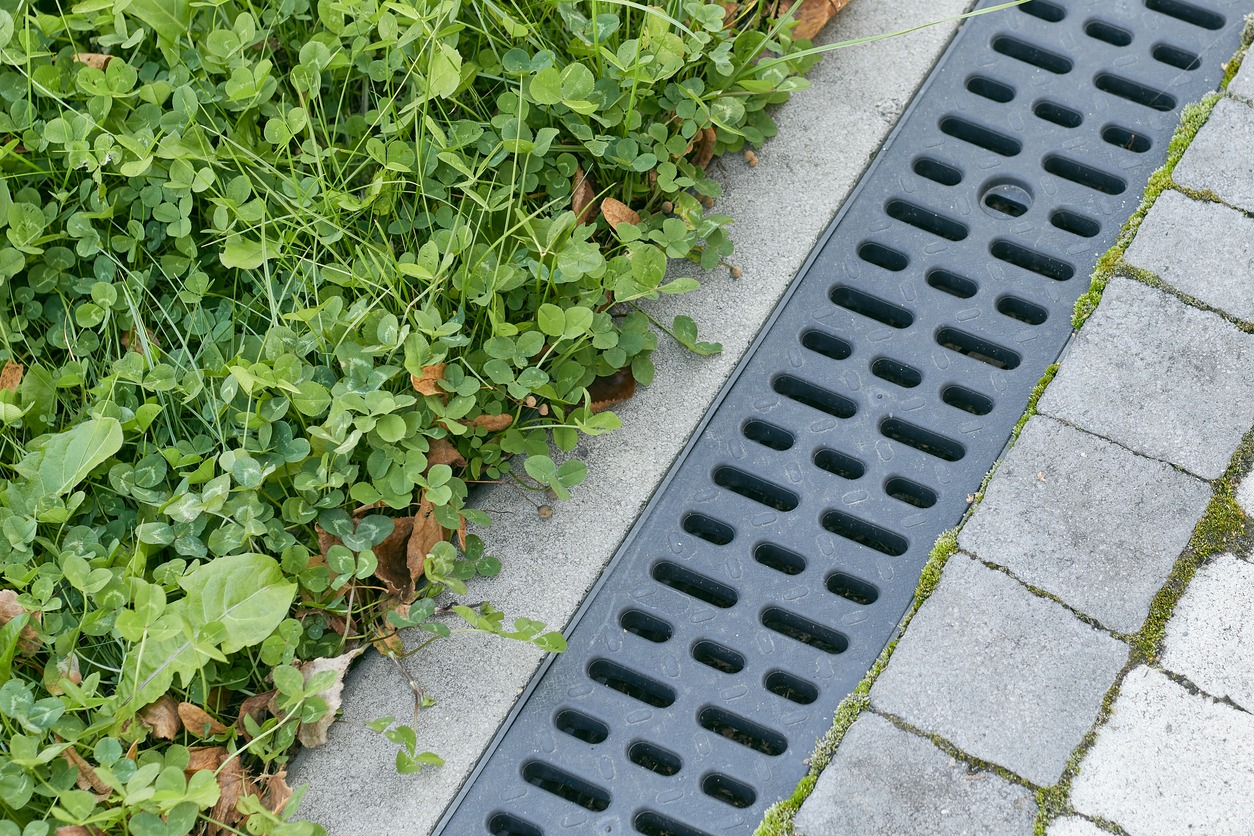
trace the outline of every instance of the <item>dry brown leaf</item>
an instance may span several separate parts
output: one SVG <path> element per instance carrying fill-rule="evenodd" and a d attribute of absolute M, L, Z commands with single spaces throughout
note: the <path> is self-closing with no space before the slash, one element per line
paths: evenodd
<path fill-rule="evenodd" d="M 434 518 L 434 507 L 424 494 L 420 502 L 419 508 L 413 520 L 413 528 L 407 546 L 407 565 L 415 581 L 421 577 L 426 556 L 431 552 L 435 545 L 447 538 L 447 532 Z"/>
<path fill-rule="evenodd" d="M 74 61 L 88 66 L 103 71 L 115 56 L 98 53 L 76 53 L 73 57 Z"/>
<path fill-rule="evenodd" d="M 447 364 L 441 363 L 423 367 L 421 376 L 411 375 L 411 381 L 414 389 L 422 395 L 438 395 L 443 393 L 438 384 L 443 378 L 443 374 Z"/>
<path fill-rule="evenodd" d="M 218 836 L 218 834 L 239 832 L 232 828 L 244 818 L 237 809 L 238 802 L 247 791 L 246 781 L 239 758 L 235 757 L 225 764 L 217 774 L 220 793 L 219 799 L 210 812 L 206 830 L 207 836 Z"/>
<path fill-rule="evenodd" d="M 260 782 L 264 790 L 262 799 L 265 807 L 275 814 L 281 814 L 292 796 L 293 791 L 286 781 L 286 769 L 282 768 L 276 774 L 264 776 Z"/>
<path fill-rule="evenodd" d="M 190 703 L 182 702 L 177 705 L 177 712 L 186 729 L 192 734 L 198 737 L 212 737 L 227 732 L 227 727 L 207 713 L 204 709 Z"/>
<path fill-rule="evenodd" d="M 93 791 L 98 795 L 106 797 L 112 794 L 112 788 L 99 777 L 92 766 L 76 752 L 73 746 L 62 751 L 62 757 L 72 766 L 77 767 L 78 771 L 76 782 L 78 787 L 83 790 Z"/>
<path fill-rule="evenodd" d="M 315 674 L 325 671 L 333 671 L 337 674 L 335 680 L 331 686 L 317 694 L 328 706 L 326 714 L 315 723 L 303 723 L 298 727 L 297 736 L 301 744 L 307 747 L 317 747 L 325 744 L 327 740 L 327 730 L 336 718 L 336 713 L 340 707 L 344 677 L 352 660 L 363 651 L 365 647 L 359 647 L 345 654 L 330 658 L 318 658 L 296 666 L 302 673 L 307 684 Z"/>
<path fill-rule="evenodd" d="M 594 221 L 597 208 L 595 204 L 595 187 L 590 176 L 586 175 L 582 169 L 577 167 L 572 183 L 572 211 L 577 215 L 577 224 L 588 224 Z"/>
<path fill-rule="evenodd" d="M 154 736 L 160 739 L 171 740 L 178 734 L 182 726 L 178 711 L 178 703 L 168 693 L 138 712 L 139 719 L 153 732 Z"/>
<path fill-rule="evenodd" d="M 42 621 L 42 613 L 37 611 L 33 613 L 18 602 L 16 592 L 10 589 L 0 590 L 0 627 L 22 614 L 29 613 L 34 621 Z M 40 648 L 40 638 L 38 632 L 29 621 L 22 629 L 19 635 L 18 645 L 19 651 L 25 654 L 35 653 Z"/>
<path fill-rule="evenodd" d="M 393 518 L 394 528 L 387 538 L 373 548 L 377 561 L 375 576 L 384 583 L 389 594 L 406 599 L 414 594 L 414 578 L 407 565 L 407 545 L 413 526 L 413 517 Z"/>
<path fill-rule="evenodd" d="M 403 642 L 395 631 L 384 635 L 378 635 L 372 640 L 372 644 L 377 652 L 385 656 L 389 656 L 399 658 L 404 655 L 405 650 Z"/>
<path fill-rule="evenodd" d="M 724 2 L 722 5 L 724 9 L 724 29 L 729 28 L 736 17 L 740 7 L 738 3 L 734 2 Z"/>
<path fill-rule="evenodd" d="M 437 439 L 429 441 L 429 448 L 426 454 L 428 465 L 428 471 L 432 467 L 439 464 L 445 464 L 455 468 L 465 466 L 466 462 L 464 458 L 452 444 L 446 439 Z"/>
<path fill-rule="evenodd" d="M 513 416 L 503 413 L 499 415 L 492 415 L 486 414 L 480 415 L 470 421 L 469 424 L 481 427 L 490 432 L 499 432 L 511 426 L 513 422 Z"/>
<path fill-rule="evenodd" d="M 225 761 L 228 756 L 227 750 L 219 745 L 210 747 L 192 747 L 188 748 L 189 756 L 189 763 L 185 770 L 185 777 L 190 778 L 195 772 L 203 770 L 215 770 Z"/>
<path fill-rule="evenodd" d="M 636 382 L 629 369 L 623 368 L 608 376 L 598 377 L 587 387 L 590 401 L 590 408 L 593 413 L 601 412 L 629 399 L 634 396 L 636 389 Z"/>
<path fill-rule="evenodd" d="M 0 390 L 16 391 L 21 382 L 24 372 L 24 366 L 9 359 L 0 372 Z"/>
<path fill-rule="evenodd" d="M 848 4 L 851 0 L 801 0 L 801 5 L 794 17 L 798 22 L 791 35 L 797 39 L 803 38 L 811 40 L 816 36 L 831 18 Z M 779 7 L 779 16 L 783 16 L 793 7 L 793 0 L 781 0 Z"/>
<path fill-rule="evenodd" d="M 132 760 L 137 760 L 138 752 L 138 746 L 139 742 L 138 739 L 133 741 L 126 754 L 125 755 L 126 758 Z"/>
<path fill-rule="evenodd" d="M 264 716 L 268 711 L 270 702 L 276 695 L 277 691 L 269 691 L 246 698 L 240 706 L 236 727 L 239 732 L 247 739 L 251 740 L 244 721 L 245 716 L 250 716 L 259 725 L 263 722 Z"/>
<path fill-rule="evenodd" d="M 616 229 L 621 223 L 629 223 L 635 225 L 640 223 L 640 216 L 628 206 L 615 198 L 607 197 L 602 200 L 600 208 L 601 213 L 612 228 Z"/>
<path fill-rule="evenodd" d="M 56 836 L 100 836 L 104 832 L 97 828 L 78 825 L 62 825 L 57 828 L 55 832 Z"/>
<path fill-rule="evenodd" d="M 696 156 L 693 160 L 693 164 L 700 169 L 705 169 L 713 158 L 717 136 L 715 128 L 707 127 L 697 134 L 694 138 L 695 147 L 697 152 Z"/>

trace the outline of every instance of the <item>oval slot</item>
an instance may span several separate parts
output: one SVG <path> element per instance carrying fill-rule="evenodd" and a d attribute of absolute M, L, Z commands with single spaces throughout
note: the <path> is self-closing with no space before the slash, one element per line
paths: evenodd
<path fill-rule="evenodd" d="M 884 491 L 886 495 L 898 501 L 917 508 L 924 509 L 932 507 L 937 501 L 937 494 L 931 489 L 907 479 L 900 477 L 895 477 L 885 482 Z"/>
<path fill-rule="evenodd" d="M 1021 40 L 1007 36 L 999 36 L 993 40 L 992 46 L 996 52 L 1055 74 L 1067 74 L 1072 68 L 1072 62 L 1067 58 Z"/>
<path fill-rule="evenodd" d="M 1108 143 L 1136 153 L 1143 153 L 1151 149 L 1152 143 L 1149 137 L 1118 125 L 1109 125 L 1102 130 L 1102 139 Z"/>
<path fill-rule="evenodd" d="M 1021 152 L 1022 146 L 1018 140 L 958 117 L 945 117 L 939 124 L 941 131 L 950 136 L 1005 157 L 1012 157 Z"/>
<path fill-rule="evenodd" d="M 1225 23 L 1225 18 L 1219 14 L 1180 0 L 1146 0 L 1146 7 L 1153 11 L 1199 27 L 1211 30 L 1221 29 Z"/>
<path fill-rule="evenodd" d="M 1056 210 L 1050 214 L 1050 223 L 1057 228 L 1081 237 L 1090 238 L 1099 234 L 1101 230 L 1100 222 L 1083 215 L 1066 210 Z"/>
<path fill-rule="evenodd" d="M 748 786 L 727 776 L 720 773 L 711 773 L 704 778 L 701 785 L 702 792 L 708 796 L 736 808 L 741 809 L 752 806 L 756 800 L 756 793 Z"/>
<path fill-rule="evenodd" d="M 1016 90 L 1008 85 L 983 76 L 976 75 L 967 79 L 966 86 L 969 91 L 984 98 L 1000 103 L 1007 103 L 1014 99 Z"/>
<path fill-rule="evenodd" d="M 708 706 L 699 711 L 698 722 L 702 727 L 738 744 L 768 755 L 777 756 L 787 750 L 787 740 L 778 733 L 717 707 Z"/>
<path fill-rule="evenodd" d="M 770 607 L 762 613 L 761 621 L 764 626 L 773 631 L 806 645 L 832 655 L 843 653 L 848 647 L 848 640 L 843 634 L 798 615 L 776 607 Z"/>
<path fill-rule="evenodd" d="M 895 329 L 904 329 L 913 323 L 913 314 L 906 309 L 849 287 L 838 287 L 830 292 L 830 300 L 838 306 L 872 319 Z"/>
<path fill-rule="evenodd" d="M 734 538 L 735 533 L 731 526 L 703 514 L 691 512 L 682 517 L 682 527 L 686 532 L 715 545 L 725 545 L 731 543 Z"/>
<path fill-rule="evenodd" d="M 835 450 L 825 448 L 818 451 L 814 456 L 813 460 L 816 466 L 825 471 L 849 480 L 855 480 L 860 478 L 864 475 L 866 468 L 862 462 L 848 455 Z"/>
<path fill-rule="evenodd" d="M 710 836 L 710 834 L 693 827 L 688 826 L 654 811 L 644 810 L 636 815 L 633 820 L 633 829 L 644 836 Z"/>
<path fill-rule="evenodd" d="M 727 466 L 721 466 L 714 471 L 713 480 L 717 485 L 773 509 L 784 512 L 792 511 L 799 503 L 799 498 L 792 492 L 743 471 Z"/>
<path fill-rule="evenodd" d="M 742 432 L 745 437 L 761 445 L 777 451 L 786 451 L 794 445 L 794 437 L 790 432 L 774 425 L 756 419 L 746 422 L 742 428 Z"/>
<path fill-rule="evenodd" d="M 982 416 L 990 413 L 994 407 L 993 401 L 985 396 L 960 386 L 952 385 L 946 387 L 942 392 L 942 401 L 948 405 L 973 415 Z"/>
<path fill-rule="evenodd" d="M 965 225 L 939 213 L 902 200 L 893 200 L 888 203 L 885 209 L 886 213 L 894 219 L 947 240 L 956 242 L 964 240 L 970 232 Z"/>
<path fill-rule="evenodd" d="M 695 660 L 714 669 L 726 674 L 733 674 L 743 670 L 745 663 L 744 657 L 737 652 L 709 640 L 705 640 L 697 643 L 692 649 L 692 655 Z"/>
<path fill-rule="evenodd" d="M 831 510 L 823 515 L 821 524 L 827 530 L 866 547 L 890 556 L 899 556 L 908 550 L 908 541 L 903 537 L 871 523 L 840 511 Z"/>
<path fill-rule="evenodd" d="M 1080 126 L 1083 122 L 1083 115 L 1077 111 L 1052 101 L 1042 101 L 1035 104 L 1033 108 L 1033 114 L 1044 120 L 1068 129 L 1073 129 Z"/>
<path fill-rule="evenodd" d="M 954 167 L 931 158 L 923 157 L 914 162 L 913 169 L 916 173 L 925 178 L 946 186 L 958 185 L 962 180 L 962 172 Z"/>
<path fill-rule="evenodd" d="M 675 702 L 676 694 L 671 688 L 641 674 L 604 659 L 599 659 L 592 662 L 588 669 L 589 678 L 609 688 L 648 705 L 659 708 L 666 708 Z"/>
<path fill-rule="evenodd" d="M 838 418 L 847 419 L 853 417 L 857 410 L 856 404 L 847 398 L 789 375 L 781 375 L 774 379 L 772 387 L 777 393 L 797 402 Z"/>
<path fill-rule="evenodd" d="M 1064 157 L 1049 155 L 1043 161 L 1043 169 L 1051 174 L 1105 194 L 1118 195 L 1126 190 L 1126 182 L 1119 177 Z"/>
<path fill-rule="evenodd" d="M 919 371 L 910 366 L 888 358 L 879 358 L 871 364 L 871 371 L 877 377 L 904 388 L 913 388 L 919 385 L 923 378 Z"/>
<path fill-rule="evenodd" d="M 648 641 L 659 644 L 667 641 L 673 636 L 673 629 L 670 624 L 654 616 L 638 610 L 629 610 L 620 615 L 620 624 L 623 629 Z"/>
<path fill-rule="evenodd" d="M 908 267 L 909 259 L 904 253 L 875 242 L 866 242 L 859 247 L 857 252 L 860 259 L 866 262 L 893 272 L 900 272 Z"/>
<path fill-rule="evenodd" d="M 522 776 L 526 782 L 556 796 L 564 799 L 593 812 L 601 812 L 609 807 L 610 796 L 607 790 L 540 761 L 530 761 L 523 766 Z"/>
<path fill-rule="evenodd" d="M 664 585 L 716 607 L 724 609 L 732 608 L 737 602 L 739 596 L 733 588 L 667 560 L 657 564 L 652 571 L 653 578 Z"/>
<path fill-rule="evenodd" d="M 1033 303 L 1011 296 L 1004 296 L 998 300 L 996 307 L 999 313 L 1026 324 L 1035 326 L 1043 324 L 1048 319 L 1048 311 Z"/>
<path fill-rule="evenodd" d="M 1026 213 L 1031 206 L 1017 198 L 1017 193 L 1004 187 L 990 190 L 983 197 L 982 203 L 993 212 L 1001 216 L 1014 218 L 1019 217 Z"/>
<path fill-rule="evenodd" d="M 854 603 L 865 606 L 872 604 L 878 599 L 879 592 L 875 586 L 859 578 L 843 573 L 838 572 L 833 574 L 827 579 L 826 586 L 830 592 Z"/>
<path fill-rule="evenodd" d="M 807 705 L 816 701 L 819 695 L 818 687 L 800 678 L 781 670 L 773 670 L 764 678 L 764 686 L 767 691 L 792 702 L 802 705 Z"/>
<path fill-rule="evenodd" d="M 1161 63 L 1186 71 L 1192 71 L 1201 67 L 1201 60 L 1198 55 L 1184 49 L 1166 44 L 1160 43 L 1153 46 L 1151 53 L 1152 57 Z"/>
<path fill-rule="evenodd" d="M 888 418 L 881 421 L 879 427 L 881 434 L 890 439 L 946 461 L 955 462 L 961 460 L 965 455 L 965 448 L 958 442 L 933 432 L 895 418 Z"/>
<path fill-rule="evenodd" d="M 757 546 L 754 551 L 754 559 L 761 564 L 789 576 L 794 576 L 804 571 L 806 567 L 806 561 L 801 555 L 779 546 L 771 543 L 764 543 Z"/>
<path fill-rule="evenodd" d="M 605 724 L 580 712 L 569 708 L 558 713 L 554 719 L 554 725 L 559 731 L 589 744 L 599 744 L 609 737 L 609 729 Z"/>
<path fill-rule="evenodd" d="M 1175 97 L 1165 92 L 1110 73 L 1102 73 L 1095 78 L 1094 83 L 1098 89 L 1118 97 L 1161 112 L 1173 111 L 1176 105 Z"/>
<path fill-rule="evenodd" d="M 488 823 L 488 828 L 491 836 L 545 836 L 540 828 L 509 813 L 499 812 L 492 815 Z"/>
<path fill-rule="evenodd" d="M 957 298 L 964 299 L 973 297 L 978 291 L 978 285 L 971 280 L 946 270 L 935 269 L 928 272 L 926 279 L 927 283 L 934 288 Z"/>
<path fill-rule="evenodd" d="M 1132 43 L 1133 37 L 1131 33 L 1117 26 L 1101 20 L 1090 20 L 1084 27 L 1085 33 L 1090 37 L 1117 47 L 1124 47 Z"/>
<path fill-rule="evenodd" d="M 643 741 L 639 741 L 632 744 L 628 750 L 628 758 L 634 763 L 643 768 L 656 774 L 668 777 L 676 774 L 682 769 L 682 762 L 678 755 L 654 744 Z"/>
<path fill-rule="evenodd" d="M 1074 274 L 1074 267 L 1057 259 L 1006 240 L 997 240 L 990 247 L 990 253 L 996 258 L 1018 267 L 1058 281 L 1069 280 Z"/>
<path fill-rule="evenodd" d="M 1020 11 L 1048 22 L 1059 22 L 1065 18 L 1067 12 L 1063 8 L 1046 0 L 1028 0 L 1030 1 L 1018 7 Z"/>
<path fill-rule="evenodd" d="M 830 359 L 841 360 L 848 358 L 852 353 L 853 349 L 847 342 L 824 332 L 812 329 L 808 329 L 801 334 L 801 344 L 806 348 Z"/>
<path fill-rule="evenodd" d="M 936 340 L 939 345 L 950 350 L 999 369 L 1008 370 L 1016 368 L 1022 360 L 1017 353 L 990 341 L 952 328 L 941 328 L 936 335 Z"/>

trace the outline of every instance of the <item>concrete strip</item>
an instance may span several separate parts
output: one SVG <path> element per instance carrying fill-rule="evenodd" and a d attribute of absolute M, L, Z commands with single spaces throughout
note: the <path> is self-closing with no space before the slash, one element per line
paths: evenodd
<path fill-rule="evenodd" d="M 1198 133 L 1173 172 L 1173 181 L 1185 188 L 1212 192 L 1226 203 L 1247 212 L 1254 212 L 1254 107 L 1230 98 L 1226 98 L 1219 101 L 1207 122 Z"/>
<path fill-rule="evenodd" d="M 1254 517 L 1254 475 L 1247 475 L 1237 488 L 1236 493 L 1236 499 L 1238 503 L 1248 516 Z"/>
<path fill-rule="evenodd" d="M 990 483 L 984 502 L 960 534 L 959 546 L 985 561 L 1005 566 L 1026 583 L 1045 590 L 1113 630 L 1129 635 L 1139 629 L 1148 614 L 1150 602 L 1169 574 L 1212 494 L 1209 485 L 1164 463 L 1140 457 L 1119 446 L 1046 417 L 1033 417 Z"/>
<path fill-rule="evenodd" d="M 483 491 L 476 504 L 493 512 L 498 525 L 480 534 L 505 567 L 498 579 L 476 582 L 470 595 L 488 599 L 512 617 L 525 616 L 559 627 L 568 622 L 743 353 L 927 73 L 956 26 L 948 25 L 833 53 L 811 72 L 812 87 L 775 113 L 781 134 L 758 153 L 760 164 L 752 169 L 739 156 L 717 163 L 727 189 L 714 210 L 734 217 L 735 263 L 744 269 L 743 279 L 731 280 L 724 269 L 703 276 L 703 291 L 666 301 L 665 315 L 690 314 L 702 325 L 702 338 L 722 341 L 725 352 L 714 358 L 696 358 L 664 339 L 655 356 L 657 386 L 617 409 L 625 427 L 611 436 L 583 441 L 576 453 L 588 463 L 589 477 L 570 502 L 557 504 L 552 520 L 539 520 L 535 506 L 545 500 L 507 488 Z M 395 747 L 363 724 L 384 715 L 413 723 L 413 693 L 392 664 L 371 651 L 353 672 L 344 693 L 344 718 L 331 727 L 328 746 L 303 752 L 294 763 L 288 780 L 311 785 L 300 812 L 339 836 L 398 831 L 419 835 L 432 829 L 513 706 L 542 657 L 527 646 L 472 636 L 437 642 L 404 662 L 407 672 L 439 703 L 416 721 L 420 750 L 434 750 L 446 759 L 446 766 L 403 777 L 393 769 Z M 894 31 L 964 12 L 967 0 L 906 0 L 890 3 L 861 0 L 842 12 L 825 34 L 829 42 Z M 683 262 L 670 271 L 676 275 L 700 275 L 696 267 Z"/>
<path fill-rule="evenodd" d="M 1206 479 L 1221 477 L 1242 438 L 1254 421 L 1254 335 L 1243 333 L 1218 316 L 1193 308 L 1161 291 L 1118 276 L 1108 286 L 1099 307 L 1071 345 L 1058 374 L 1039 402 L 1039 411 L 1116 442 L 1143 455 L 1170 462 Z"/>
<path fill-rule="evenodd" d="M 1107 832 L 1102 830 L 1088 820 L 1078 816 L 1066 816 L 1051 822 L 1046 831 L 1046 836 L 1107 836 Z"/>
<path fill-rule="evenodd" d="M 1254 751 L 1249 744 L 1254 738 L 1254 716 L 1198 695 L 1193 695 L 1158 671 L 1142 666 L 1126 676 L 1108 724 L 1100 730 L 1094 747 L 1088 752 L 1072 785 L 1071 800 L 1077 812 L 1115 822 L 1129 833 L 1166 836 L 1183 833 L 1249 834 L 1254 815 Z"/>
<path fill-rule="evenodd" d="M 1192 200 L 1177 191 L 1165 191 L 1159 197 L 1143 222 L 1134 241 L 1125 254 L 1125 260 L 1132 266 L 1152 272 L 1180 291 L 1242 320 L 1254 321 L 1254 219 L 1225 205 Z"/>
<path fill-rule="evenodd" d="M 1004 573 L 989 569 L 960 552 L 949 560 L 938 588 L 918 612 L 870 694 L 872 707 L 945 739 L 972 756 L 1004 767 L 1039 786 L 1052 786 L 1060 778 L 1068 757 L 1094 722 L 1104 696 L 1128 656 L 1126 645 L 1082 622 L 1057 603 L 1034 595 Z"/>
<path fill-rule="evenodd" d="M 1227 89 L 1227 93 L 1241 98 L 1254 104 L 1254 61 L 1243 60 L 1241 67 L 1236 75 L 1231 81 Z"/>
<path fill-rule="evenodd" d="M 1254 609 L 1254 565 L 1226 554 L 1219 556 L 1199 570 L 1187 589 L 1168 624 L 1161 664 L 1167 670 L 1183 675 L 1211 696 L 1228 698 L 1248 711 L 1254 709 L 1254 623 L 1248 616 Z"/>
<path fill-rule="evenodd" d="M 1032 792 L 992 773 L 970 769 L 922 738 L 901 730 L 877 715 L 865 712 L 848 730 L 832 762 L 826 768 L 794 821 L 798 836 L 832 836 L 855 833 L 876 834 L 922 833 L 959 836 L 1032 834 L 1037 808 Z"/>

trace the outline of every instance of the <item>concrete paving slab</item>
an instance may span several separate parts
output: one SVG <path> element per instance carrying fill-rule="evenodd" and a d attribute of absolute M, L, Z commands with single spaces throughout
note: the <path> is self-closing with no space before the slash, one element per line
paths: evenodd
<path fill-rule="evenodd" d="M 1107 836 L 1107 833 L 1088 820 L 1078 816 L 1066 816 L 1051 822 L 1046 831 L 1046 836 Z"/>
<path fill-rule="evenodd" d="M 1038 411 L 1118 443 L 1143 455 L 1170 462 L 1206 479 L 1219 478 L 1254 418 L 1254 335 L 1243 333 L 1217 315 L 1193 308 L 1161 291 L 1118 276 L 1107 285 L 1101 304 L 1073 342 L 1060 371 L 1039 402 Z"/>
<path fill-rule="evenodd" d="M 901 730 L 877 714 L 864 713 L 848 730 L 832 762 L 826 768 L 794 821 L 798 836 L 835 836 L 839 834 L 935 834 L 1007 836 L 1032 834 L 1037 808 L 1032 792 L 993 773 L 971 769 L 922 738 Z"/>
<path fill-rule="evenodd" d="M 1130 672 L 1124 680 L 1109 722 L 1098 733 L 1097 741 L 1081 763 L 1079 774 L 1072 785 L 1071 802 L 1078 812 L 1112 821 L 1130 833 L 1171 836 L 1187 832 L 1219 836 L 1223 834 L 1249 834 L 1254 817 L 1254 752 L 1254 716 L 1185 690 L 1157 670 L 1141 667 Z"/>
<path fill-rule="evenodd" d="M 1254 710 L 1254 621 L 1249 617 L 1254 608 L 1254 565 L 1225 553 L 1200 569 L 1186 590 L 1168 624 L 1161 664 L 1165 669 L 1184 676 L 1211 696 L 1226 697 L 1247 710 Z"/>
<path fill-rule="evenodd" d="M 1174 182 L 1186 188 L 1212 192 L 1226 203 L 1248 212 L 1254 212 L 1254 107 L 1232 98 L 1224 98 L 1218 102 L 1206 124 L 1200 130 L 1172 174 Z"/>
<path fill-rule="evenodd" d="M 994 476 L 979 509 L 959 534 L 959 546 L 982 560 L 1007 567 L 1021 580 L 1055 595 L 1108 628 L 1126 634 L 1134 633 L 1143 623 L 1154 595 L 1165 581 L 1211 496 L 1209 485 L 1162 462 L 1141 457 L 1117 445 L 1043 416 L 1035 416 L 1028 422 L 1020 438 Z"/>
<path fill-rule="evenodd" d="M 1236 499 L 1240 507 L 1244 510 L 1247 515 L 1254 516 L 1254 474 L 1246 476 L 1244 480 L 1238 485 L 1236 492 Z"/>
<path fill-rule="evenodd" d="M 1227 89 L 1228 93 L 1239 97 L 1254 104 L 1254 61 L 1248 60 L 1243 60 L 1241 67 L 1236 75 L 1231 81 Z"/>
<path fill-rule="evenodd" d="M 722 341 L 725 352 L 712 358 L 696 357 L 665 340 L 654 355 L 657 386 L 616 409 L 624 425 L 621 431 L 582 443 L 576 452 L 588 464 L 589 476 L 570 502 L 556 503 L 552 519 L 539 520 L 533 497 L 507 489 L 484 490 L 475 503 L 494 512 L 497 527 L 479 533 L 505 566 L 499 578 L 477 582 L 472 594 L 489 600 L 512 617 L 526 615 L 558 628 L 567 624 L 746 349 L 951 36 L 957 25 L 948 24 L 830 54 L 810 75 L 812 86 L 774 113 L 781 132 L 758 153 L 759 165 L 751 168 L 738 156 L 715 163 L 726 190 L 714 210 L 737 219 L 731 231 L 743 277 L 732 281 L 725 270 L 704 274 L 687 262 L 673 264 L 671 274 L 699 276 L 705 286 L 699 293 L 665 300 L 666 315 L 688 314 L 701 323 L 703 339 Z M 291 783 L 311 785 L 299 811 L 338 836 L 397 831 L 419 835 L 432 830 L 542 660 L 538 653 L 517 643 L 471 637 L 438 642 L 405 661 L 406 670 L 439 704 L 423 712 L 416 725 L 420 749 L 436 751 L 447 765 L 406 776 L 395 774 L 393 746 L 363 724 L 384 715 L 412 723 L 414 696 L 392 663 L 370 651 L 350 676 L 344 696 L 344 717 L 331 727 L 327 747 L 301 752 L 288 775 Z M 967 0 L 905 0 L 896 3 L 854 2 L 825 30 L 824 41 L 839 41 L 893 31 L 963 13 Z"/>
<path fill-rule="evenodd" d="M 1193 200 L 1176 191 L 1165 191 L 1159 197 L 1143 222 L 1134 241 L 1125 254 L 1125 260 L 1134 267 L 1150 271 L 1178 290 L 1242 320 L 1254 321 L 1254 220 L 1243 213 L 1222 204 Z"/>
<path fill-rule="evenodd" d="M 1068 758 L 1096 718 L 1102 700 L 1127 658 L 1128 648 L 1108 634 L 1090 627 L 1057 603 L 1035 595 L 1004 573 L 991 570 L 960 552 L 949 560 L 938 588 L 918 612 L 870 694 L 873 709 L 899 717 L 915 727 L 948 740 L 964 752 L 1006 768 L 1039 786 L 1050 786 L 1058 781 Z"/>

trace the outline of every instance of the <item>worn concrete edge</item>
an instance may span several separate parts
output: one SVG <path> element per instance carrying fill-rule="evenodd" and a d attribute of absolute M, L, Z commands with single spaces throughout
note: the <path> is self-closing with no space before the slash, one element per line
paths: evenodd
<path fill-rule="evenodd" d="M 1152 602 L 1148 618 L 1136 634 L 1122 637 L 1134 650 L 1104 698 L 1098 717 L 1070 758 L 1059 782 L 1051 787 L 1034 787 L 1011 772 L 968 755 L 937 736 L 906 728 L 929 739 L 952 756 L 975 768 L 988 770 L 1036 792 L 1039 810 L 1033 836 L 1044 836 L 1050 822 L 1065 815 L 1078 815 L 1069 804 L 1070 788 L 1083 757 L 1094 744 L 1098 731 L 1107 721 L 1126 674 L 1139 665 L 1149 664 L 1196 693 L 1197 687 L 1155 665 L 1161 650 L 1167 622 L 1196 571 L 1212 556 L 1226 551 L 1250 554 L 1254 547 L 1254 525 L 1237 502 L 1236 491 L 1243 478 L 1254 469 L 1254 433 L 1252 429 L 1234 454 L 1225 473 L 1212 483 L 1212 497 L 1190 540 Z M 1013 446 L 1061 364 L 1056 362 L 1044 372 L 1001 455 L 987 474 L 958 525 L 939 535 L 922 573 L 913 602 L 899 624 L 895 636 L 857 687 L 838 706 L 831 729 L 818 741 L 808 762 L 809 770 L 792 795 L 769 808 L 754 836 L 787 836 L 794 833 L 793 819 L 813 790 L 819 776 L 834 757 L 846 732 L 870 705 L 869 691 L 888 663 L 914 615 L 938 585 L 947 560 L 958 551 L 958 534 L 982 502 L 987 486 L 1009 449 Z M 1149 177 L 1142 202 L 1121 229 L 1114 245 L 1099 258 L 1092 274 L 1090 289 L 1076 302 L 1072 337 L 1059 355 L 1064 358 L 1073 338 L 1097 307 L 1110 278 L 1121 274 L 1168 292 L 1190 305 L 1219 315 L 1243 330 L 1250 330 L 1248 324 L 1164 286 L 1156 277 L 1128 265 L 1122 258 L 1160 193 L 1168 189 L 1179 189 L 1170 175 L 1224 93 L 1254 42 L 1254 14 L 1247 15 L 1239 51 L 1226 63 L 1221 89 L 1183 108 L 1179 125 L 1170 142 L 1167 161 Z M 1097 820 L 1092 823 L 1109 832 L 1123 834 L 1123 830 L 1111 822 Z M 1034 594 L 1056 600 L 1040 590 L 1024 584 Z M 905 729 L 895 717 L 884 718 Z"/>
<path fill-rule="evenodd" d="M 696 432 L 761 327 L 806 261 L 891 131 L 903 106 L 927 77 L 957 24 L 831 54 L 809 74 L 814 87 L 775 112 L 781 133 L 758 152 L 761 163 L 751 174 L 749 163 L 736 156 L 715 163 L 728 189 L 718 209 L 742 222 L 731 228 L 744 278 L 730 282 L 724 269 L 703 275 L 703 291 L 666 300 L 665 314 L 694 316 L 710 338 L 725 341 L 723 356 L 699 359 L 665 340 L 655 354 L 659 385 L 617 409 L 626 426 L 606 440 L 583 440 L 575 452 L 589 463 L 590 479 L 544 523 L 524 491 L 500 487 L 483 490 L 476 504 L 490 508 L 501 523 L 485 540 L 506 566 L 497 578 L 478 581 L 470 594 L 489 599 L 512 616 L 523 615 L 557 626 L 568 625 L 660 482 Z M 342 718 L 331 727 L 328 746 L 302 752 L 290 767 L 293 784 L 309 783 L 299 815 L 324 823 L 332 833 L 372 833 L 384 828 L 428 833 L 479 762 L 481 753 L 518 709 L 518 698 L 544 659 L 534 647 L 477 636 L 440 642 L 404 662 L 401 676 L 385 658 L 369 652 L 347 678 Z M 886 4 L 867 1 L 846 8 L 825 34 L 828 42 L 900 30 L 967 11 L 968 0 Z M 414 708 L 406 676 L 419 682 L 439 703 L 414 720 L 420 750 L 431 749 L 448 759 L 444 767 L 398 777 L 391 762 L 395 747 L 364 725 L 377 717 L 395 715 L 405 724 Z M 678 262 L 671 272 L 701 276 L 693 266 Z M 840 135 L 840 144 L 820 139 Z"/>

